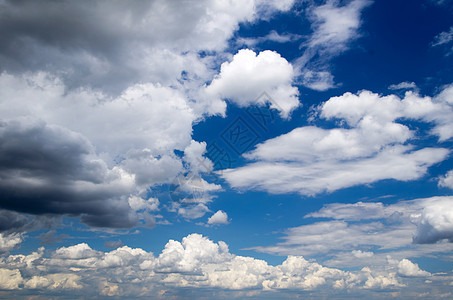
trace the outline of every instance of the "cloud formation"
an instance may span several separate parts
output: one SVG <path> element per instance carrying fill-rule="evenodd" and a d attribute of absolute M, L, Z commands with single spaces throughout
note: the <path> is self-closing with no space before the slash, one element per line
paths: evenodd
<path fill-rule="evenodd" d="M 329 62 L 333 57 L 337 56 L 348 49 L 350 43 L 360 36 L 359 30 L 361 23 L 361 14 L 364 8 L 370 5 L 373 2 L 369 0 L 355 0 L 344 3 L 337 1 L 331 0 L 322 5 L 309 7 L 307 16 L 311 20 L 313 32 L 308 40 L 301 45 L 305 50 L 302 56 L 294 62 L 299 77 L 302 84 L 307 87 L 319 91 L 324 91 L 334 87 L 335 85 L 333 76 L 330 72 Z"/>
<path fill-rule="evenodd" d="M 321 292 L 327 295 L 333 292 L 360 293 L 361 289 L 368 288 L 381 289 L 404 286 L 400 280 L 410 280 L 410 276 L 425 276 L 430 275 L 407 259 L 388 265 L 386 271 L 373 270 L 369 268 L 351 272 L 323 266 L 313 261 L 307 260 L 300 256 L 290 256 L 280 265 L 272 266 L 261 260 L 250 257 L 238 256 L 230 253 L 227 244 L 221 241 L 216 243 L 198 234 L 191 234 L 179 241 L 170 240 L 158 256 L 138 248 L 134 249 L 126 245 L 109 252 L 102 252 L 93 249 L 85 243 L 59 248 L 46 254 L 43 247 L 28 255 L 11 255 L 0 259 L 0 278 L 8 278 L 8 280 L 0 280 L 0 287 L 5 290 L 39 291 L 45 295 L 51 295 L 55 292 L 62 294 L 76 292 L 87 297 L 99 294 L 110 296 L 147 297 L 160 294 L 168 289 L 174 289 L 191 287 L 199 289 L 217 287 L 227 291 L 242 290 L 255 290 L 258 294 L 268 291 L 282 290 L 313 291 Z"/>
<path fill-rule="evenodd" d="M 327 260 L 323 262 L 328 266 L 363 266 L 371 263 L 376 266 L 388 264 L 389 256 L 401 260 L 409 256 L 418 257 L 433 253 L 449 253 L 452 234 L 451 207 L 453 200 L 452 196 L 446 196 L 395 202 L 397 203 L 385 205 L 380 202 L 334 203 L 324 205 L 322 209 L 306 215 L 305 218 L 326 219 L 299 226 L 286 229 L 283 237 L 283 241 L 271 246 L 261 247 L 254 247 L 251 249 L 273 254 L 286 255 L 320 256 Z M 418 266 L 403 261 L 399 266 L 401 276 L 426 276 L 430 274 L 418 270 Z"/>
<path fill-rule="evenodd" d="M 220 210 L 217 211 L 217 212 L 210 217 L 209 218 L 207 223 L 210 225 L 216 225 L 229 224 L 228 215 L 224 211 Z"/>
<path fill-rule="evenodd" d="M 334 128 L 328 129 L 312 126 L 299 127 L 288 133 L 258 144 L 254 150 L 244 154 L 245 158 L 252 162 L 239 168 L 223 170 L 221 174 L 233 187 L 243 189 L 256 189 L 278 194 L 296 192 L 305 195 L 315 195 L 361 184 L 367 184 L 386 179 L 405 181 L 417 179 L 426 174 L 428 167 L 447 158 L 450 150 L 439 147 L 428 147 L 417 149 L 409 143 L 417 134 L 404 124 L 404 120 L 414 120 L 435 124 L 429 133 L 438 136 L 440 141 L 449 140 L 453 135 L 453 109 L 450 94 L 452 87 L 448 85 L 440 94 L 433 98 L 420 96 L 412 92 L 407 92 L 403 100 L 394 95 L 382 96 L 364 90 L 356 95 L 348 93 L 338 97 L 333 97 L 318 107 L 319 120 L 335 121 Z"/>
<path fill-rule="evenodd" d="M 276 52 L 267 50 L 259 53 L 258 56 L 254 51 L 247 49 L 242 49 L 234 56 L 232 61 L 223 63 L 219 74 L 206 89 L 206 93 L 211 97 L 219 97 L 223 99 L 227 99 L 243 107 L 255 104 L 259 104 L 264 105 L 266 101 L 270 102 L 270 107 L 280 111 L 280 115 L 285 118 L 289 117 L 291 111 L 299 106 L 298 89 L 291 85 L 293 80 L 293 66 Z M 272 99 L 259 98 L 265 91 Z"/>

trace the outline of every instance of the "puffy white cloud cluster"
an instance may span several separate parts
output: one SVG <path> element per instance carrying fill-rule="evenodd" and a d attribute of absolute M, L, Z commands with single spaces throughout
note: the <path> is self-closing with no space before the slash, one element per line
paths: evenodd
<path fill-rule="evenodd" d="M 419 264 L 414 263 L 407 259 L 402 259 L 398 264 L 398 274 L 404 276 L 413 277 L 411 276 L 415 277 L 419 276 L 424 277 L 431 275 L 429 272 L 420 269 L 418 265 Z"/>
<path fill-rule="evenodd" d="M 219 97 L 223 99 L 227 99 L 241 106 L 247 106 L 251 104 L 265 104 L 264 101 L 270 102 L 270 107 L 280 111 L 281 116 L 288 117 L 292 110 L 299 106 L 298 91 L 296 87 L 291 86 L 293 78 L 293 66 L 289 63 L 277 53 L 272 51 L 264 51 L 257 54 L 251 50 L 243 49 L 234 56 L 232 61 L 223 63 L 219 74 L 206 89 L 206 93 L 211 97 Z M 265 91 L 272 99 L 259 98 Z"/>
<path fill-rule="evenodd" d="M 429 201 L 423 206 L 423 210 L 417 214 L 414 214 L 412 217 L 417 226 L 417 231 L 414 237 L 414 242 L 419 243 L 433 243 L 445 239 L 451 242 L 453 241 L 453 201 L 450 196 L 449 197 L 441 198 L 436 201 Z"/>
<path fill-rule="evenodd" d="M 47 256 L 43 247 L 29 255 L 11 255 L 0 259 L 0 288 L 7 290 L 23 290 L 34 291 L 39 290 L 41 294 L 50 296 L 54 290 L 62 293 L 75 290 L 86 297 L 100 294 L 112 296 L 156 296 L 165 289 L 184 287 L 207 288 L 214 287 L 230 290 L 254 289 L 259 292 L 269 290 L 292 290 L 305 291 L 333 289 L 337 290 L 398 287 L 402 286 L 397 277 L 393 267 L 387 272 L 372 270 L 368 268 L 353 272 L 349 272 L 338 269 L 325 267 L 315 262 L 307 260 L 300 256 L 289 256 L 281 265 L 271 266 L 262 260 L 231 254 L 223 241 L 216 243 L 198 234 L 192 234 L 184 238 L 181 242 L 170 240 L 160 254 L 156 258 L 152 253 L 124 246 L 110 252 L 103 252 L 94 250 L 84 243 L 57 249 Z M 403 276 L 426 276 L 426 272 L 419 269 L 417 265 L 406 259 L 399 262 L 398 269 Z"/>
<path fill-rule="evenodd" d="M 229 222 L 227 213 L 221 210 L 219 210 L 209 218 L 207 223 L 210 225 L 213 225 L 228 224 Z"/>
<path fill-rule="evenodd" d="M 441 187 L 446 187 L 452 189 L 453 189 L 453 170 L 450 170 L 445 176 L 441 176 L 439 179 L 439 181 L 438 185 Z"/>
<path fill-rule="evenodd" d="M 0 253 L 8 252 L 14 249 L 19 246 L 22 243 L 23 237 L 21 234 L 17 233 L 8 234 L 0 233 Z"/>
<path fill-rule="evenodd" d="M 438 136 L 440 142 L 448 140 L 453 136 L 453 125 L 452 86 L 447 86 L 440 94 L 433 98 L 420 96 L 408 91 L 402 100 L 395 95 L 381 96 L 365 90 L 356 95 L 348 93 L 338 97 L 333 97 L 318 107 L 318 116 L 320 120 L 332 120 L 336 122 L 334 128 L 328 129 L 312 126 L 299 127 L 288 133 L 266 141 L 243 156 L 256 162 L 234 169 L 224 170 L 221 174 L 233 187 L 264 190 L 273 193 L 298 192 L 305 195 L 314 195 L 356 185 L 372 183 L 384 179 L 393 179 L 403 181 L 414 180 L 426 174 L 428 167 L 445 159 L 450 151 L 446 148 L 428 147 L 417 149 L 409 143 L 420 134 L 404 124 L 404 120 L 414 120 L 434 124 L 429 134 Z"/>

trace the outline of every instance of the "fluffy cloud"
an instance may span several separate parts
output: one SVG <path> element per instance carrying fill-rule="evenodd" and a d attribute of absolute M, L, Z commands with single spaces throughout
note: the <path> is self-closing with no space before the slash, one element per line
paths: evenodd
<path fill-rule="evenodd" d="M 423 276 L 427 276 L 431 275 L 430 273 L 420 269 L 418 265 L 418 264 L 413 263 L 409 260 L 408 259 L 404 259 L 399 262 L 398 267 L 398 274 L 402 276 L 414 277 Z"/>
<path fill-rule="evenodd" d="M 439 183 L 437 184 L 441 187 L 446 187 L 452 189 L 453 189 L 453 170 L 450 170 L 446 175 L 439 178 Z"/>
<path fill-rule="evenodd" d="M 288 117 L 292 110 L 299 106 L 298 93 L 297 88 L 291 85 L 293 78 L 293 69 L 291 65 L 276 52 L 268 51 L 264 51 L 257 54 L 251 50 L 243 49 L 234 56 L 232 61 L 223 63 L 219 74 L 206 89 L 206 94 L 210 97 L 219 97 L 223 99 L 227 99 L 241 106 L 247 106 L 251 104 L 263 104 L 267 101 L 271 103 L 271 108 L 277 109 L 283 117 Z M 272 99 L 265 99 L 265 97 L 260 97 L 264 92 L 268 93 Z"/>
<path fill-rule="evenodd" d="M 26 291 L 30 292 L 38 290 L 44 295 L 51 295 L 55 290 L 62 294 L 70 293 L 76 290 L 86 297 L 99 294 L 133 297 L 152 297 L 162 293 L 162 290 L 184 288 L 221 288 L 226 292 L 234 290 L 254 290 L 257 294 L 269 291 L 314 291 L 328 295 L 334 291 L 336 295 L 344 291 L 350 294 L 360 293 L 362 289 L 374 289 L 378 290 L 405 286 L 397 276 L 397 271 L 407 284 L 415 277 L 430 274 L 419 269 L 417 265 L 406 259 L 397 262 L 389 261 L 385 270 L 375 270 L 367 266 L 357 271 L 346 271 L 327 267 L 299 256 L 290 256 L 280 265 L 272 266 L 263 261 L 252 257 L 238 256 L 230 253 L 227 244 L 221 241 L 216 243 L 198 234 L 191 234 L 179 241 L 170 240 L 158 256 L 140 249 L 135 249 L 125 246 L 109 252 L 96 251 L 84 243 L 62 248 L 49 252 L 50 256 L 46 256 L 43 247 L 29 255 L 11 255 L 0 259 L 0 277 L 10 279 L 0 282 L 2 289 L 18 289 L 20 285 Z"/>
<path fill-rule="evenodd" d="M 417 150 L 407 142 L 415 137 L 415 132 L 398 120 L 402 119 L 417 120 L 435 124 L 430 133 L 438 136 L 441 142 L 452 138 L 453 128 L 453 108 L 449 102 L 451 89 L 450 85 L 434 98 L 419 96 L 409 91 L 403 100 L 394 95 L 381 96 L 364 90 L 357 95 L 347 93 L 338 97 L 333 97 L 318 107 L 320 120 L 334 120 L 339 128 L 325 129 L 313 126 L 299 127 L 286 134 L 266 141 L 244 155 L 247 159 L 257 161 L 236 169 L 223 170 L 221 174 L 233 187 L 264 190 L 273 193 L 298 192 L 305 195 L 312 195 L 324 192 L 330 192 L 343 188 L 361 184 L 366 184 L 385 179 L 392 179 L 404 181 L 417 179 L 426 174 L 428 167 L 443 160 L 447 157 L 449 150 L 444 148 L 424 148 Z"/>
<path fill-rule="evenodd" d="M 18 247 L 22 243 L 23 237 L 22 235 L 17 233 L 11 234 L 6 234 L 0 233 L 0 253 L 8 252 Z"/>
<path fill-rule="evenodd" d="M 208 224 L 212 225 L 229 224 L 228 215 L 224 211 L 220 210 L 219 210 L 208 219 Z"/>
<path fill-rule="evenodd" d="M 417 231 L 414 237 L 414 242 L 419 243 L 434 243 L 446 239 L 450 242 L 453 242 L 453 201 L 450 196 L 434 201 L 428 202 L 423 209 L 418 215 L 414 215 L 413 218 L 417 225 Z"/>

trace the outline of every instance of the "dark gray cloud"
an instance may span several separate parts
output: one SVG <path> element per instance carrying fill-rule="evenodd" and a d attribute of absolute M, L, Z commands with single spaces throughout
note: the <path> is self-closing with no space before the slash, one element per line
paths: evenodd
<path fill-rule="evenodd" d="M 123 242 L 120 240 L 116 240 L 118 241 L 105 241 L 104 244 L 105 247 L 114 249 L 124 246 Z"/>
<path fill-rule="evenodd" d="M 68 87 L 90 86 L 101 89 L 105 92 L 118 93 L 133 83 L 147 81 L 159 82 L 164 84 L 175 83 L 182 71 L 191 74 L 190 64 L 198 63 L 197 50 L 219 50 L 224 48 L 239 22 L 252 17 L 253 5 L 246 8 L 241 5 L 226 8 L 207 0 L 185 1 L 166 0 L 130 1 L 105 0 L 95 1 L 62 1 L 44 0 L 39 2 L 31 0 L 11 1 L 0 1 L 0 70 L 12 73 L 21 73 L 25 71 L 47 71 L 62 77 Z M 228 22 L 217 22 L 224 19 L 228 15 Z M 195 54 L 193 58 L 189 53 Z"/>
<path fill-rule="evenodd" d="M 65 234 L 56 234 L 56 232 L 57 231 L 53 230 L 48 231 L 48 232 L 40 234 L 39 238 L 41 239 L 41 244 L 45 245 L 49 245 L 63 241 L 63 239 L 68 238 L 69 236 Z"/>
<path fill-rule="evenodd" d="M 0 233 L 9 234 L 21 233 L 45 228 L 49 229 L 57 227 L 61 224 L 61 218 L 57 216 L 42 215 L 38 215 L 32 216 L 28 214 L 19 213 L 12 211 L 4 210 L 0 210 Z"/>
<path fill-rule="evenodd" d="M 54 126 L 49 126 L 41 122 L 22 122 L 14 121 L 0 124 L 0 204 L 0 208 L 35 215 L 58 215 L 81 216 L 82 221 L 90 225 L 105 227 L 132 227 L 136 221 L 136 217 L 129 207 L 127 200 L 133 181 L 124 171 L 108 169 L 103 161 L 96 157 L 90 143 L 82 136 L 69 130 Z M 24 226 L 26 221 L 21 217 L 16 216 L 15 227 Z M 14 219 L 14 215 L 4 214 L 5 224 L 7 219 Z"/>

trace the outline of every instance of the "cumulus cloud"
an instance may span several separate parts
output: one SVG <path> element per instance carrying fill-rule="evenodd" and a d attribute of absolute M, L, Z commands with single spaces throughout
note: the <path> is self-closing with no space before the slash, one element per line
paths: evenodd
<path fill-rule="evenodd" d="M 216 225 L 225 224 L 229 224 L 228 215 L 224 211 L 220 210 L 217 211 L 217 212 L 210 217 L 209 218 L 207 223 L 210 225 Z"/>
<path fill-rule="evenodd" d="M 336 128 L 328 129 L 312 126 L 299 127 L 288 133 L 258 144 L 254 150 L 244 154 L 246 158 L 254 162 L 239 168 L 223 170 L 221 174 L 233 187 L 264 190 L 273 193 L 298 192 L 305 195 L 314 195 L 356 185 L 372 183 L 384 179 L 392 179 L 404 181 L 414 180 L 426 174 L 428 167 L 443 160 L 447 157 L 449 150 L 444 148 L 424 148 L 417 150 L 407 142 L 415 137 L 415 132 L 398 120 L 404 119 L 421 121 L 435 124 L 430 133 L 438 136 L 440 141 L 451 139 L 453 132 L 453 108 L 448 101 L 451 87 L 447 87 L 435 98 L 421 96 L 407 91 L 405 98 L 401 99 L 394 95 L 382 96 L 364 90 L 357 95 L 347 93 L 338 97 L 333 97 L 318 107 L 319 120 L 331 120 L 336 122 Z"/>
<path fill-rule="evenodd" d="M 279 110 L 282 117 L 288 117 L 292 111 L 299 106 L 298 93 L 297 88 L 292 86 L 293 74 L 293 66 L 276 52 L 266 50 L 257 55 L 254 51 L 247 49 L 242 49 L 233 58 L 231 62 L 226 62 L 222 64 L 220 73 L 211 83 L 206 89 L 206 94 L 210 97 L 219 97 L 223 99 L 227 99 L 243 107 L 253 104 L 265 104 L 264 101 L 269 101 L 271 108 Z M 273 99 L 265 99 L 259 96 L 266 92 Z"/>
<path fill-rule="evenodd" d="M 398 273 L 400 276 L 417 277 L 421 276 L 422 277 L 432 275 L 428 272 L 420 269 L 418 265 L 419 264 L 414 263 L 407 259 L 404 259 L 399 262 L 398 267 Z"/>
<path fill-rule="evenodd" d="M 438 183 L 439 187 L 446 187 L 452 189 L 453 189 L 453 170 L 451 170 L 444 175 L 446 176 L 441 176 Z"/>
<path fill-rule="evenodd" d="M 226 290 L 253 290 L 258 294 L 266 291 L 285 290 L 322 292 L 328 294 L 335 290 L 336 295 L 340 291 L 357 292 L 364 288 L 384 289 L 390 287 L 403 287 L 396 277 L 396 271 L 391 263 L 386 270 L 379 271 L 369 268 L 356 271 L 344 271 L 339 269 L 326 267 L 314 261 L 308 260 L 301 256 L 289 256 L 281 265 L 272 266 L 263 260 L 231 254 L 227 244 L 221 241 L 216 243 L 198 234 L 191 234 L 179 241 L 170 240 L 159 255 L 139 249 L 124 246 L 109 252 L 96 251 L 84 243 L 68 247 L 62 247 L 52 251 L 46 256 L 43 247 L 28 255 L 11 255 L 0 259 L 1 278 L 9 278 L 9 281 L 0 281 L 0 286 L 4 289 L 16 289 L 20 286 L 30 292 L 38 290 L 45 295 L 51 295 L 55 290 L 61 294 L 70 293 L 76 290 L 86 297 L 99 294 L 134 297 L 138 296 L 153 297 L 165 289 L 192 288 L 220 288 Z M 412 268 L 403 259 L 402 269 Z M 417 270 L 417 276 L 423 271 Z"/>
<path fill-rule="evenodd" d="M 6 234 L 0 233 L 0 253 L 3 253 L 8 252 L 20 246 L 23 240 L 23 235 L 19 233 Z"/>
<path fill-rule="evenodd" d="M 453 201 L 449 196 L 435 201 L 428 202 L 423 209 L 418 215 L 414 215 L 413 218 L 417 225 L 417 230 L 414 236 L 414 243 L 434 243 L 445 239 L 453 243 Z"/>

